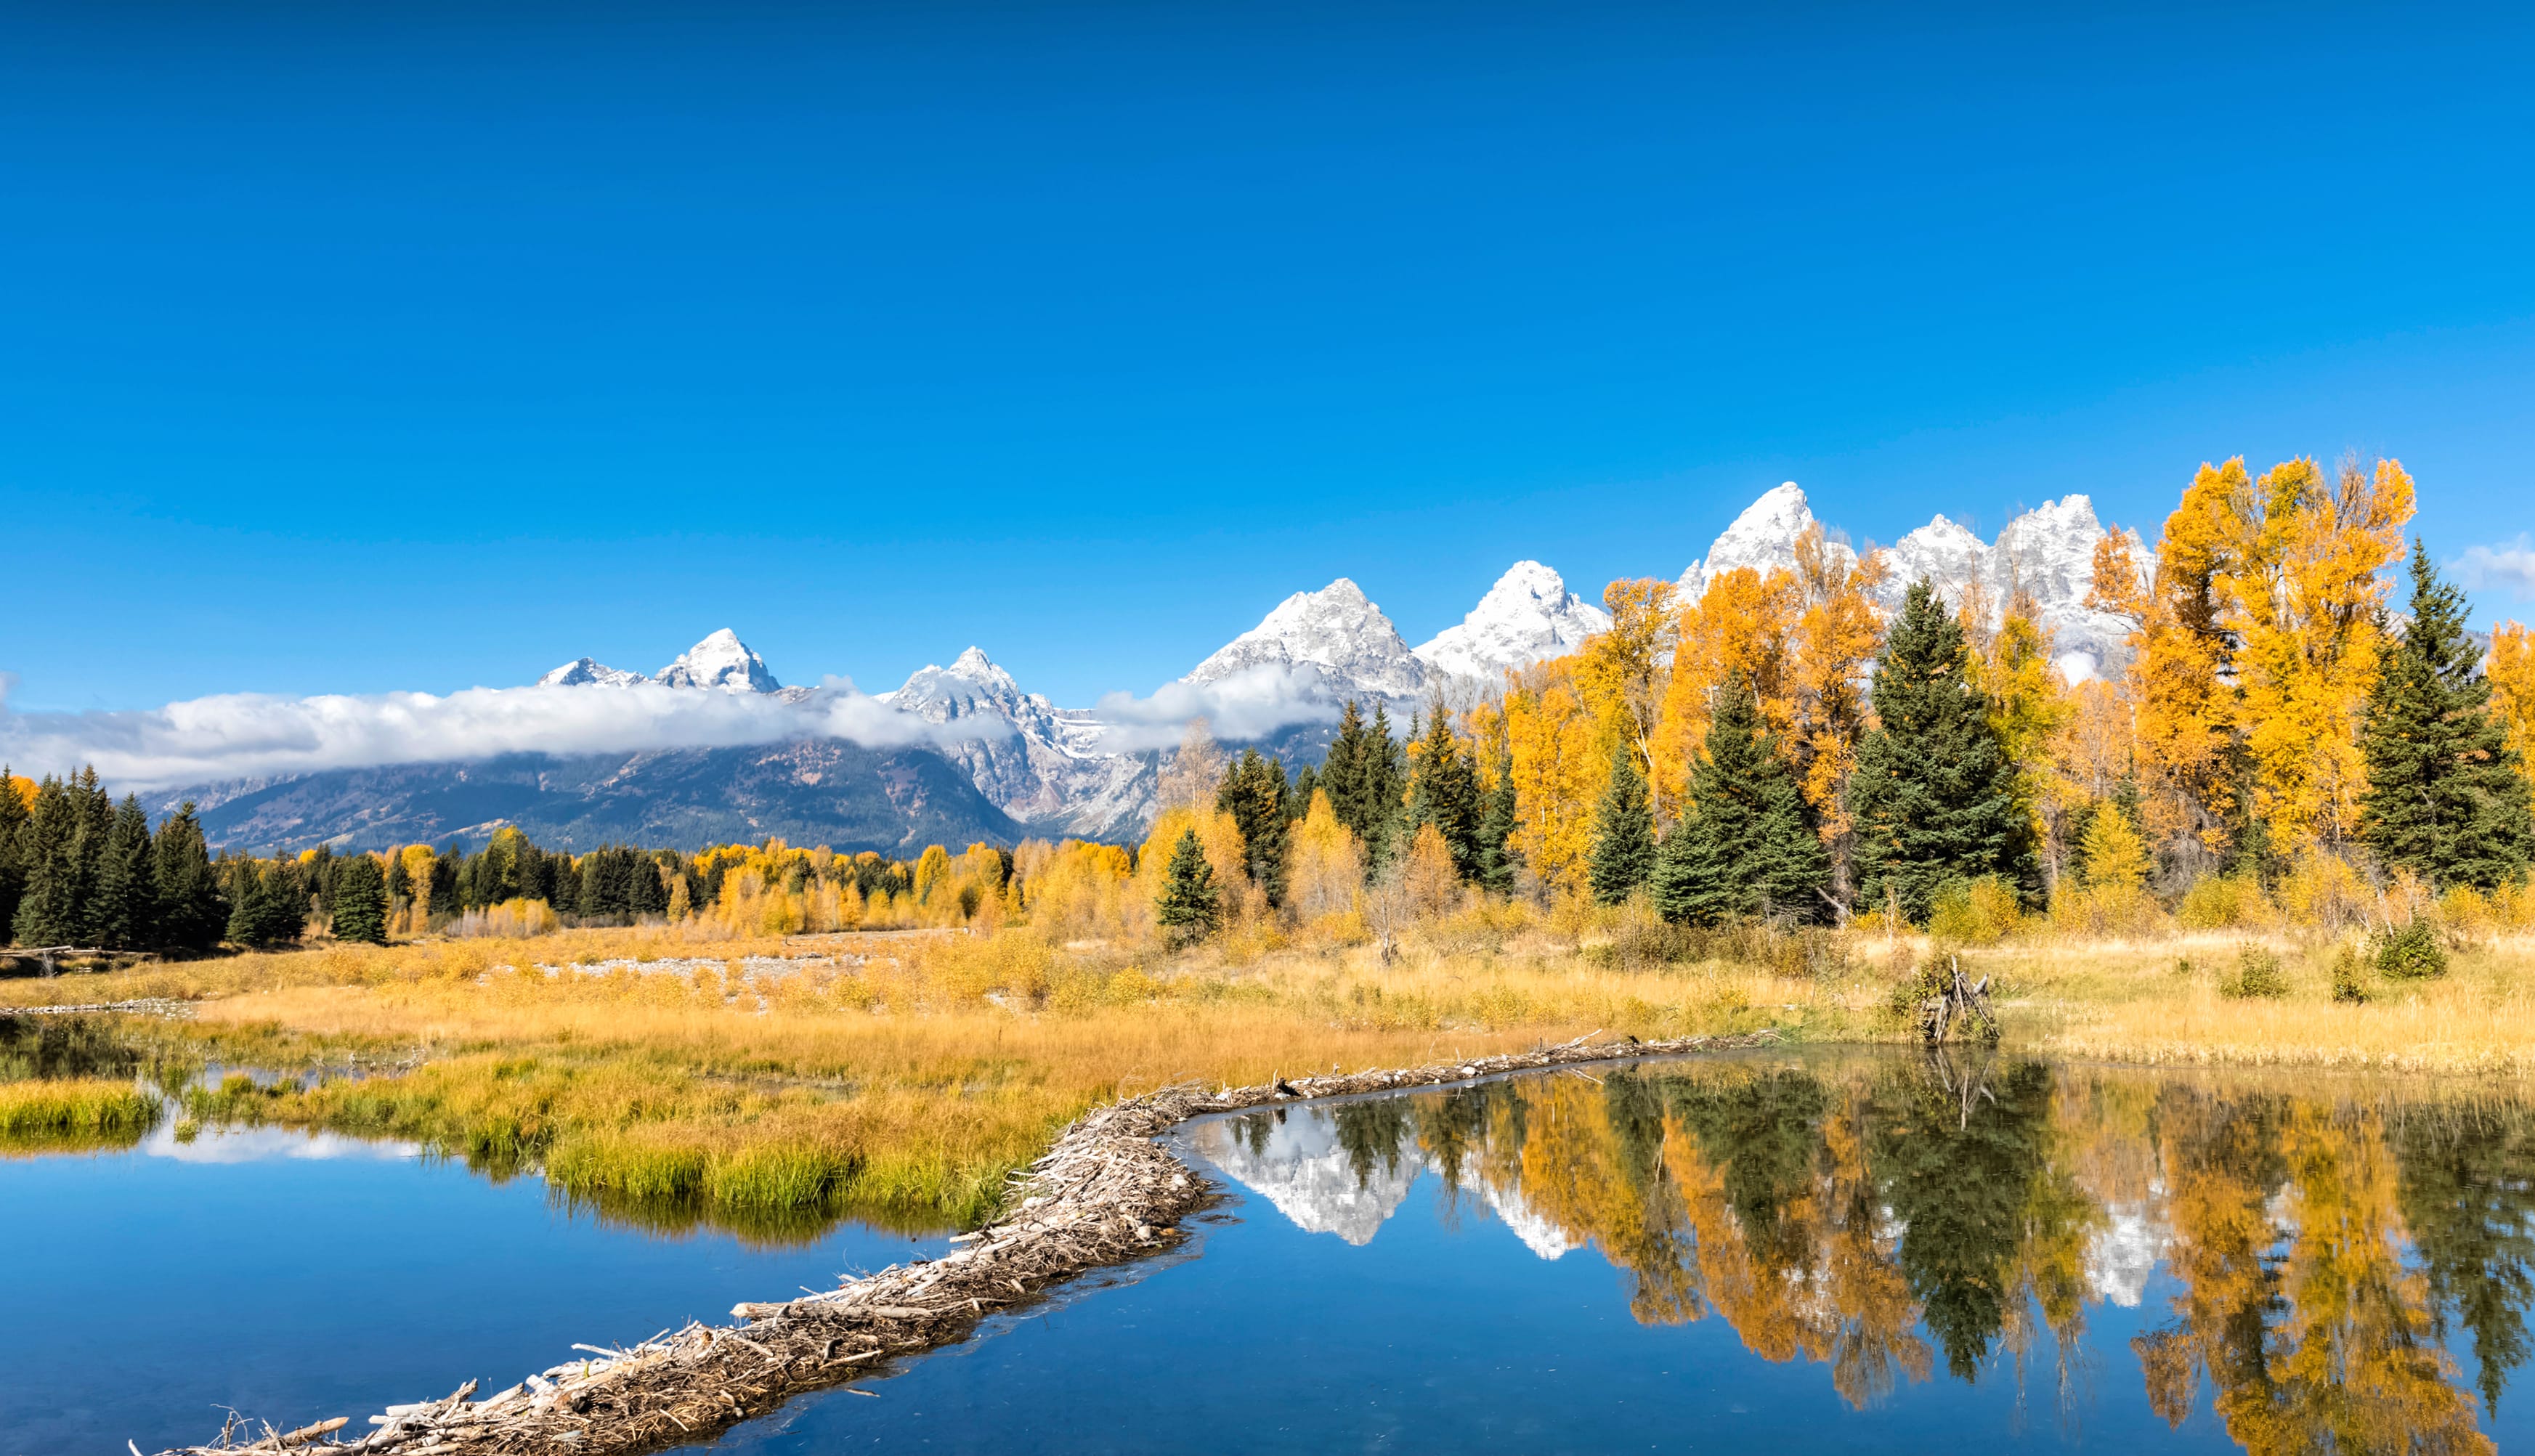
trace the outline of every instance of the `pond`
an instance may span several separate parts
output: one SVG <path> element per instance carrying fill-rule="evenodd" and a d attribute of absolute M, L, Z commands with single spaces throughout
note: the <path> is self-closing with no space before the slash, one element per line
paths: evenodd
<path fill-rule="evenodd" d="M 2049 1064 L 2014 1056 L 1817 1052 L 1602 1066 L 1222 1118 L 1173 1134 L 1185 1155 L 1219 1172 L 1233 1194 L 1192 1248 L 1003 1325 L 853 1394 L 827 1391 L 724 1435 L 716 1451 L 1165 1452 L 2043 1449 L 2436 1452 L 2515 1448 L 2535 1440 L 2526 1317 L 2535 1285 L 2535 1109 L 2513 1084 L 2187 1072 Z"/>
<path fill-rule="evenodd" d="M 734 1301 L 834 1286 L 838 1274 L 939 1253 L 946 1242 L 840 1223 L 747 1240 L 662 1210 L 591 1210 L 559 1200 L 533 1176 L 495 1180 L 409 1146 L 269 1128 L 201 1128 L 186 1139 L 164 1119 L 127 1145 L 72 1152 L 0 1150 L 0 1248 L 8 1251 L 0 1316 L 0 1454 L 152 1451 L 216 1435 L 229 1408 L 281 1421 L 373 1413 L 390 1404 L 446 1393 L 470 1376 L 493 1390 L 572 1357 L 572 1344 L 635 1341 L 692 1317 L 724 1322 Z M 151 1074 L 98 1026 L 0 1016 L 0 1077 Z"/>

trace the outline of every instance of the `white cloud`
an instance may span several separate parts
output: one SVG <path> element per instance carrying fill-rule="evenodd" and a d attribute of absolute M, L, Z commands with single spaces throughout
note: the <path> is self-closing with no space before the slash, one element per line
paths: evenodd
<path fill-rule="evenodd" d="M 2449 568 L 2469 590 L 2504 590 L 2516 600 L 2535 599 L 2535 541 L 2523 532 L 2512 541 L 2493 546 L 2476 545 L 2468 548 Z"/>
<path fill-rule="evenodd" d="M 1175 747 L 1190 719 L 1205 716 L 1217 740 L 1252 740 L 1291 725 L 1336 721 L 1340 706 L 1317 667 L 1268 664 L 1249 668 L 1207 683 L 1172 682 L 1143 699 L 1122 692 L 1104 696 L 1092 710 L 1110 726 L 1101 739 L 1102 748 L 1115 752 Z"/>
<path fill-rule="evenodd" d="M 588 754 L 778 742 L 798 737 L 835 737 L 882 749 L 1001 731 L 1000 722 L 930 725 L 843 685 L 795 703 L 773 696 L 671 688 L 646 683 L 630 687 L 535 687 L 293 698 L 252 694 L 218 695 L 147 710 L 11 713 L 0 697 L 0 758 L 22 773 L 61 772 L 91 762 L 115 789 L 157 790 L 227 780 L 394 763 L 474 759 L 510 753 Z"/>

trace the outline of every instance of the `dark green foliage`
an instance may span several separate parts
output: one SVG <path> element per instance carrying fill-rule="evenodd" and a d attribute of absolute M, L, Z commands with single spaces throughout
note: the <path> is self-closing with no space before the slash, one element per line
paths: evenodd
<path fill-rule="evenodd" d="M 297 943 L 304 932 L 309 902 L 293 870 L 287 863 L 241 859 L 228 861 L 227 889 L 230 911 L 225 938 L 233 943 L 253 948 L 274 948 Z"/>
<path fill-rule="evenodd" d="M 1406 778 L 1402 749 L 1391 736 L 1386 707 L 1378 703 L 1370 723 L 1363 718 L 1352 698 L 1344 705 L 1338 731 L 1318 777 L 1318 787 L 1329 797 L 1333 814 L 1363 844 L 1368 882 L 1377 877 L 1395 852 L 1404 810 Z"/>
<path fill-rule="evenodd" d="M 8 765 L 0 764 L 0 940 L 8 938 L 27 880 L 23 840 L 29 816 L 28 807 L 15 790 L 12 772 Z"/>
<path fill-rule="evenodd" d="M 2469 885 L 2486 890 L 2524 879 L 2535 838 L 2528 784 L 2502 721 L 2491 709 L 2491 686 L 2481 669 L 2482 651 L 2466 633 L 2464 595 L 2440 579 L 2424 546 L 2416 541 L 2412 573 L 2412 620 L 2372 690 L 2361 738 L 2370 783 L 2362 804 L 2361 837 L 2386 866 L 2407 868 L 2438 886 Z"/>
<path fill-rule="evenodd" d="M 1519 823 L 1517 796 L 1512 777 L 1511 758 L 1500 758 L 1494 787 L 1487 792 L 1478 836 L 1479 859 L 1477 880 L 1482 889 L 1493 894 L 1511 896 L 1517 886 L 1522 855 L 1513 840 Z"/>
<path fill-rule="evenodd" d="M 97 896 L 98 881 L 114 820 L 114 803 L 100 785 L 93 764 L 66 783 L 76 805 L 76 831 L 72 842 L 70 880 L 73 906 L 72 937 L 83 945 L 98 945 L 104 937 L 103 908 Z"/>
<path fill-rule="evenodd" d="M 2221 995 L 2233 999 L 2278 999 L 2289 995 L 2290 988 L 2277 954 L 2258 944 L 2248 942 L 2240 947 L 2238 970 L 2233 977 L 2222 980 L 2219 988 Z"/>
<path fill-rule="evenodd" d="M 205 952 L 217 947 L 230 912 L 211 860 L 192 801 L 160 822 L 153 844 L 154 880 L 157 898 L 157 925 L 161 947 L 180 952 Z"/>
<path fill-rule="evenodd" d="M 2392 1131 L 2397 1157 L 2397 1201 L 2427 1280 L 2439 1337 L 2444 1339 L 2451 1321 L 2471 1332 L 2484 1407 L 2493 1416 L 2510 1371 L 2525 1364 L 2531 1352 L 2526 1318 L 2535 1305 L 2535 1116 L 2520 1104 L 2463 1102 L 2400 1121 Z"/>
<path fill-rule="evenodd" d="M 1263 889 L 1269 906 L 1282 906 L 1286 888 L 1290 823 L 1307 805 L 1292 804 L 1283 764 L 1277 758 L 1247 749 L 1220 784 L 1216 809 L 1231 816 L 1242 835 L 1248 877 Z"/>
<path fill-rule="evenodd" d="M 1219 923 L 1221 910 L 1212 871 L 1194 829 L 1185 829 L 1166 867 L 1164 886 L 1157 902 L 1157 922 L 1171 939 L 1184 943 L 1200 940 L 1214 933 Z"/>
<path fill-rule="evenodd" d="M 1409 800 L 1408 832 L 1430 822 L 1436 826 L 1463 882 L 1477 880 L 1481 870 L 1483 792 L 1473 760 L 1453 733 L 1440 700 L 1430 712 L 1420 743 Z"/>
<path fill-rule="evenodd" d="M 2446 959 L 2435 927 L 2428 920 L 2417 918 L 2383 934 L 2375 947 L 2374 957 L 2379 973 L 2388 979 L 2401 980 L 2433 979 L 2443 976 L 2447 969 Z"/>
<path fill-rule="evenodd" d="M 1360 1189 L 1369 1183 L 1378 1163 L 1387 1175 L 1397 1175 L 1404 1151 L 1414 1151 L 1413 1126 L 1405 1098 L 1377 1098 L 1337 1104 L 1330 1112 L 1338 1145 L 1346 1154 Z"/>
<path fill-rule="evenodd" d="M 1739 673 L 1719 688 L 1705 744 L 1706 756 L 1694 772 L 1686 811 L 1662 840 L 1653 877 L 1654 906 L 1666 921 L 1710 926 L 1753 915 L 1791 915 L 1800 920 L 1816 919 L 1830 876 L 1829 858 L 1814 828 L 1794 774 L 1763 732 L 1755 693 Z"/>
<path fill-rule="evenodd" d="M 1647 789 L 1629 747 L 1624 741 L 1615 746 L 1610 780 L 1598 805 L 1587 869 L 1590 887 L 1596 901 L 1605 905 L 1618 905 L 1651 879 L 1656 861 L 1656 842 Z"/>
<path fill-rule="evenodd" d="M 1786 1212 L 1804 1206 L 1814 1189 L 1817 1153 L 1830 1098 L 1817 1077 L 1800 1070 L 1779 1070 L 1736 1081 L 1679 1082 L 1672 1102 L 1683 1122 L 1696 1134 L 1708 1164 L 1721 1172 L 1722 1188 L 1758 1264 L 1763 1268 L 1799 1267 L 1812 1251 L 1804 1244 L 1810 1233 L 1790 1225 Z"/>
<path fill-rule="evenodd" d="M 2028 1237 L 2040 1241 L 2090 1209 L 2089 1201 L 2047 1164 L 2052 1079 L 2047 1067 L 2028 1062 L 1986 1071 L 1925 1068 L 1900 1076 L 1883 1099 L 1870 1140 L 1870 1167 L 1903 1232 L 1896 1261 L 1954 1375 L 1970 1383 L 2005 1322 L 2016 1256 Z"/>
<path fill-rule="evenodd" d="M 1306 764 L 1292 775 L 1290 793 L 1293 819 L 1300 819 L 1307 815 L 1312 797 L 1321 787 L 1319 770 L 1316 765 Z"/>
<path fill-rule="evenodd" d="M 24 889 L 12 924 L 17 943 L 33 946 L 71 944 L 81 929 L 73 847 L 80 831 L 80 807 L 68 785 L 48 774 L 41 781 L 28 819 L 20 835 L 26 876 Z"/>
<path fill-rule="evenodd" d="M 99 861 L 93 918 L 98 946 L 119 949 L 155 948 L 160 944 L 155 869 L 149 821 L 137 799 L 129 795 L 115 813 Z"/>
<path fill-rule="evenodd" d="M 630 922 L 642 916 L 661 914 L 667 907 L 667 895 L 660 867 L 652 857 L 631 847 L 607 846 L 579 857 L 576 873 L 568 861 L 559 876 L 573 883 L 572 891 L 558 908 L 570 908 L 579 918 Z"/>
<path fill-rule="evenodd" d="M 1863 737 L 1849 795 L 1857 826 L 1862 897 L 1872 907 L 1895 899 L 1909 920 L 1924 923 L 1947 883 L 1997 874 L 2019 885 L 2031 883 L 2035 870 L 2029 822 L 2014 801 L 2014 770 L 1965 675 L 1970 659 L 1962 629 L 1926 579 L 1911 586 L 1874 678 L 1873 700 L 1880 726 Z"/>
<path fill-rule="evenodd" d="M 338 940 L 375 944 L 386 943 L 387 893 L 384 874 L 376 857 L 365 853 L 355 853 L 340 861 L 334 877 L 332 932 Z"/>

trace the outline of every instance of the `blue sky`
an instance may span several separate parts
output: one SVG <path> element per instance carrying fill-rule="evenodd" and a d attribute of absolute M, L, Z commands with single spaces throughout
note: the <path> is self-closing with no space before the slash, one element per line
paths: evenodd
<path fill-rule="evenodd" d="M 1590 591 L 1615 576 L 1676 575 L 1755 494 L 1790 477 L 1850 533 L 1887 541 L 1941 510 L 1990 532 L 2018 509 L 2075 490 L 2149 533 L 2202 458 L 2391 453 L 2422 482 L 2420 528 L 2442 560 L 2535 529 L 2527 448 L 2535 397 L 2535 30 L 2506 14 L 2175 8 L 2057 22 L 2040 10 L 1720 12 L 1589 6 L 958 7 L 121 6 L 11 14 L 0 68 L 0 515 L 13 542 L 0 643 L 13 708 L 133 707 L 232 689 L 291 694 L 517 683 L 582 652 L 646 671 L 727 624 L 793 682 L 840 672 L 876 690 L 973 641 L 1062 701 L 1166 681 L 1293 591 L 1353 576 L 1415 641 L 1456 619 L 1512 560 L 1535 556 Z M 2476 594 L 2483 617 L 2530 611 L 2498 582 Z"/>

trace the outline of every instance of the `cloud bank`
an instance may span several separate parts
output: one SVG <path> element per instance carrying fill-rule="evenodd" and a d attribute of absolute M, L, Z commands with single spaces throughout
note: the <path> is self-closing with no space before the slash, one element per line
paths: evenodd
<path fill-rule="evenodd" d="M 2492 546 L 2476 545 L 2468 548 L 2450 567 L 2466 587 L 2478 591 L 2500 589 L 2518 600 L 2535 599 L 2535 540 L 2522 532 L 2514 541 Z"/>
<path fill-rule="evenodd" d="M 643 683 L 629 687 L 474 688 L 442 696 L 419 693 L 293 698 L 247 694 L 217 695 L 147 710 L 11 713 L 0 697 L 0 758 L 23 774 L 61 772 L 90 763 L 117 790 L 156 791 L 216 782 L 398 763 L 471 760 L 522 751 L 568 755 L 734 746 L 835 736 L 877 749 L 942 743 L 1009 729 L 999 722 L 930 725 L 840 683 L 795 702 L 770 695 L 725 693 Z"/>
<path fill-rule="evenodd" d="M 1268 664 L 1242 670 L 1207 683 L 1172 682 L 1143 699 L 1122 692 L 1103 696 L 1091 711 L 1108 725 L 1100 745 L 1113 753 L 1176 747 L 1189 720 L 1205 717 L 1215 739 L 1237 741 L 1261 738 L 1283 727 L 1336 721 L 1340 714 L 1338 698 L 1317 666 Z"/>

